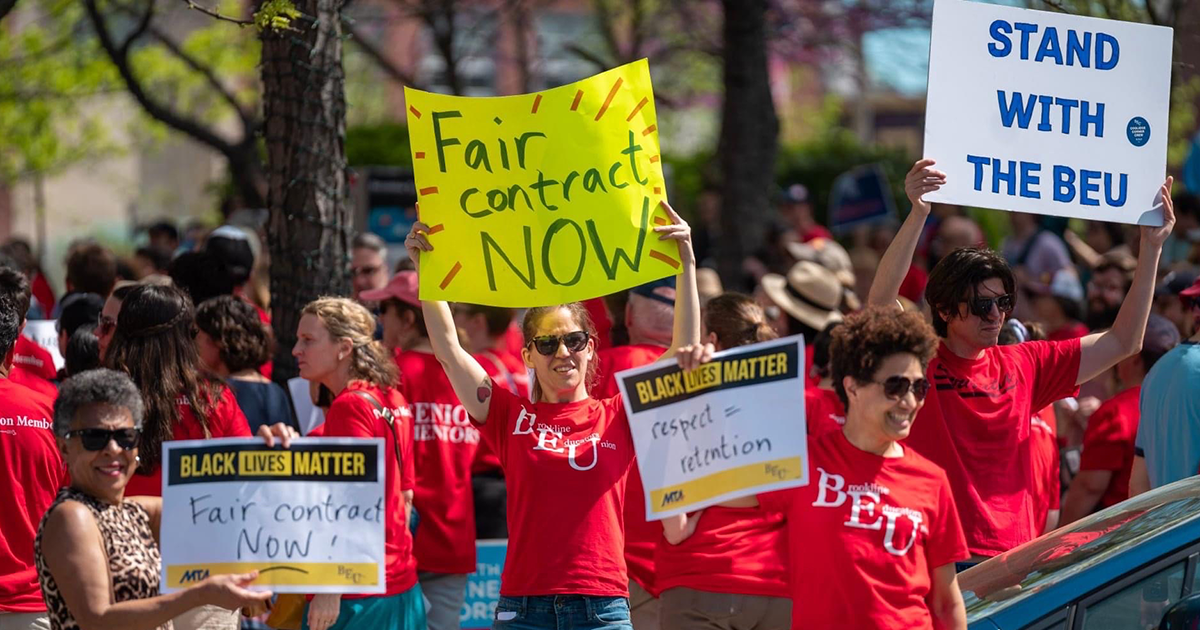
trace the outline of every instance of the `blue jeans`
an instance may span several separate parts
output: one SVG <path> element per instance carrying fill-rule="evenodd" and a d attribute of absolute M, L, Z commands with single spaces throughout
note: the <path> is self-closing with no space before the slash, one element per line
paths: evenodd
<path fill-rule="evenodd" d="M 606 597 L 571 595 L 556 596 L 500 597 L 492 630 L 633 630 L 630 618 L 628 599 L 624 597 Z"/>

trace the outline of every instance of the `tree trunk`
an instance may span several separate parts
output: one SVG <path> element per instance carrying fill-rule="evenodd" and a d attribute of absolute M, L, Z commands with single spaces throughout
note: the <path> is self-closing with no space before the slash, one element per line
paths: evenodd
<path fill-rule="evenodd" d="M 779 126 L 771 94 L 768 67 L 766 22 L 767 0 L 722 0 L 724 12 L 723 43 L 723 72 L 724 94 L 718 152 L 722 174 L 722 206 L 721 223 L 723 235 L 717 250 L 718 270 L 726 287 L 744 290 L 743 261 L 762 245 L 766 227 L 773 214 L 772 196 L 775 186 L 774 175 Z"/>
<path fill-rule="evenodd" d="M 281 384 L 298 373 L 291 352 L 302 307 L 321 295 L 348 295 L 348 251 L 351 226 L 344 145 L 345 129 L 345 108 L 340 11 L 346 0 L 295 0 L 295 6 L 305 16 L 292 21 L 294 30 L 275 34 L 265 31 L 261 41 L 265 140 L 267 149 L 269 222 L 268 237 L 271 258 L 270 281 L 273 323 L 277 342 L 273 378 Z"/>

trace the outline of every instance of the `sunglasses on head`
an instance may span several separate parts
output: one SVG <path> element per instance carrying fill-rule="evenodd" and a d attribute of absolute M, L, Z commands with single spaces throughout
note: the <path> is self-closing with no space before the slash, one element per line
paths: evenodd
<path fill-rule="evenodd" d="M 1002 314 L 1007 314 L 1012 312 L 1015 304 L 1015 300 L 1013 294 L 1006 294 L 1004 295 L 989 297 L 976 297 L 968 302 L 969 308 L 972 314 L 984 319 L 989 317 L 994 304 Z"/>
<path fill-rule="evenodd" d="M 67 432 L 64 437 L 68 439 L 79 435 L 83 448 L 89 451 L 100 451 L 105 449 L 112 440 L 123 450 L 129 450 L 137 446 L 142 431 L 138 428 L 128 428 L 111 430 L 96 428 L 87 428 Z"/>
<path fill-rule="evenodd" d="M 557 353 L 560 344 L 565 345 L 569 352 L 580 352 L 586 347 L 590 337 L 589 333 L 585 331 L 576 331 L 560 336 L 547 336 L 537 337 L 532 340 L 532 344 L 539 354 L 546 356 L 552 356 Z"/>
<path fill-rule="evenodd" d="M 892 376 L 877 384 L 882 385 L 885 395 L 892 399 L 898 399 L 903 397 L 911 390 L 917 401 L 924 400 L 930 387 L 930 383 L 926 378 L 921 378 L 911 381 L 906 377 L 896 376 Z"/>

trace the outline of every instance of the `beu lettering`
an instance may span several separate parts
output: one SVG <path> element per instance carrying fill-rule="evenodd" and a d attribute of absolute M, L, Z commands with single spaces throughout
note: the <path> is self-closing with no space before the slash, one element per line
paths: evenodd
<path fill-rule="evenodd" d="M 881 504 L 881 495 L 878 490 L 859 487 L 853 487 L 847 490 L 845 479 L 840 475 L 829 473 L 822 468 L 817 467 L 819 474 L 817 498 L 811 506 L 826 508 L 840 508 L 850 499 L 850 517 L 842 524 L 847 527 L 884 532 L 883 545 L 886 551 L 897 556 L 904 556 L 912 548 L 921 529 L 923 517 L 919 511 L 903 508 L 895 508 Z M 912 533 L 902 545 L 896 545 L 896 522 L 902 517 L 907 518 L 912 524 Z"/>

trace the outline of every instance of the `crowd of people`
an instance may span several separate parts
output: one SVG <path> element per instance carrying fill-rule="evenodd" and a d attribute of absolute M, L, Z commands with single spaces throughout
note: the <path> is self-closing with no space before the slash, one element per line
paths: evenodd
<path fill-rule="evenodd" d="M 792 627 L 965 628 L 958 572 L 1131 496 L 1200 472 L 1200 387 L 1200 280 L 1200 202 L 1163 184 L 1161 228 L 1090 223 L 1078 234 L 1058 219 L 1016 214 L 999 252 L 985 247 L 981 228 L 962 210 L 922 199 L 946 182 L 931 159 L 915 163 L 904 184 L 913 207 L 902 224 L 866 227 L 838 241 L 816 221 L 804 187 L 788 186 L 768 242 L 745 264 L 746 292 L 726 291 L 708 263 L 720 243 L 703 210 L 692 227 L 663 202 L 671 223 L 654 227 L 656 237 L 679 245 L 680 274 L 596 300 L 522 310 L 419 300 L 418 266 L 434 247 L 425 224 L 415 223 L 404 244 L 409 256 L 391 268 L 383 239 L 366 233 L 351 242 L 352 295 L 320 298 L 303 307 L 292 353 L 325 421 L 312 429 L 299 422 L 287 393 L 270 379 L 273 348 L 259 228 L 231 223 L 205 234 L 155 224 L 147 244 L 125 263 L 98 242 L 77 242 L 67 256 L 66 294 L 57 301 L 26 244 L 11 242 L 0 259 L 0 445 L 0 629 L 229 629 L 242 627 L 457 629 L 479 538 L 509 539 L 494 628 L 781 629 Z M 316 594 L 288 610 L 249 574 L 213 576 L 179 593 L 158 594 L 163 441 L 254 436 L 287 449 L 303 427 L 305 435 L 384 438 L 386 591 L 376 595 Z M 646 521 L 643 486 L 615 373 L 666 359 L 693 370 L 718 351 L 789 335 L 803 335 L 806 350 L 805 409 L 780 410 L 780 430 L 805 417 L 811 482 L 805 487 L 741 498 L 661 521 Z M 28 319 L 55 319 L 65 368 L 21 333 Z"/>

